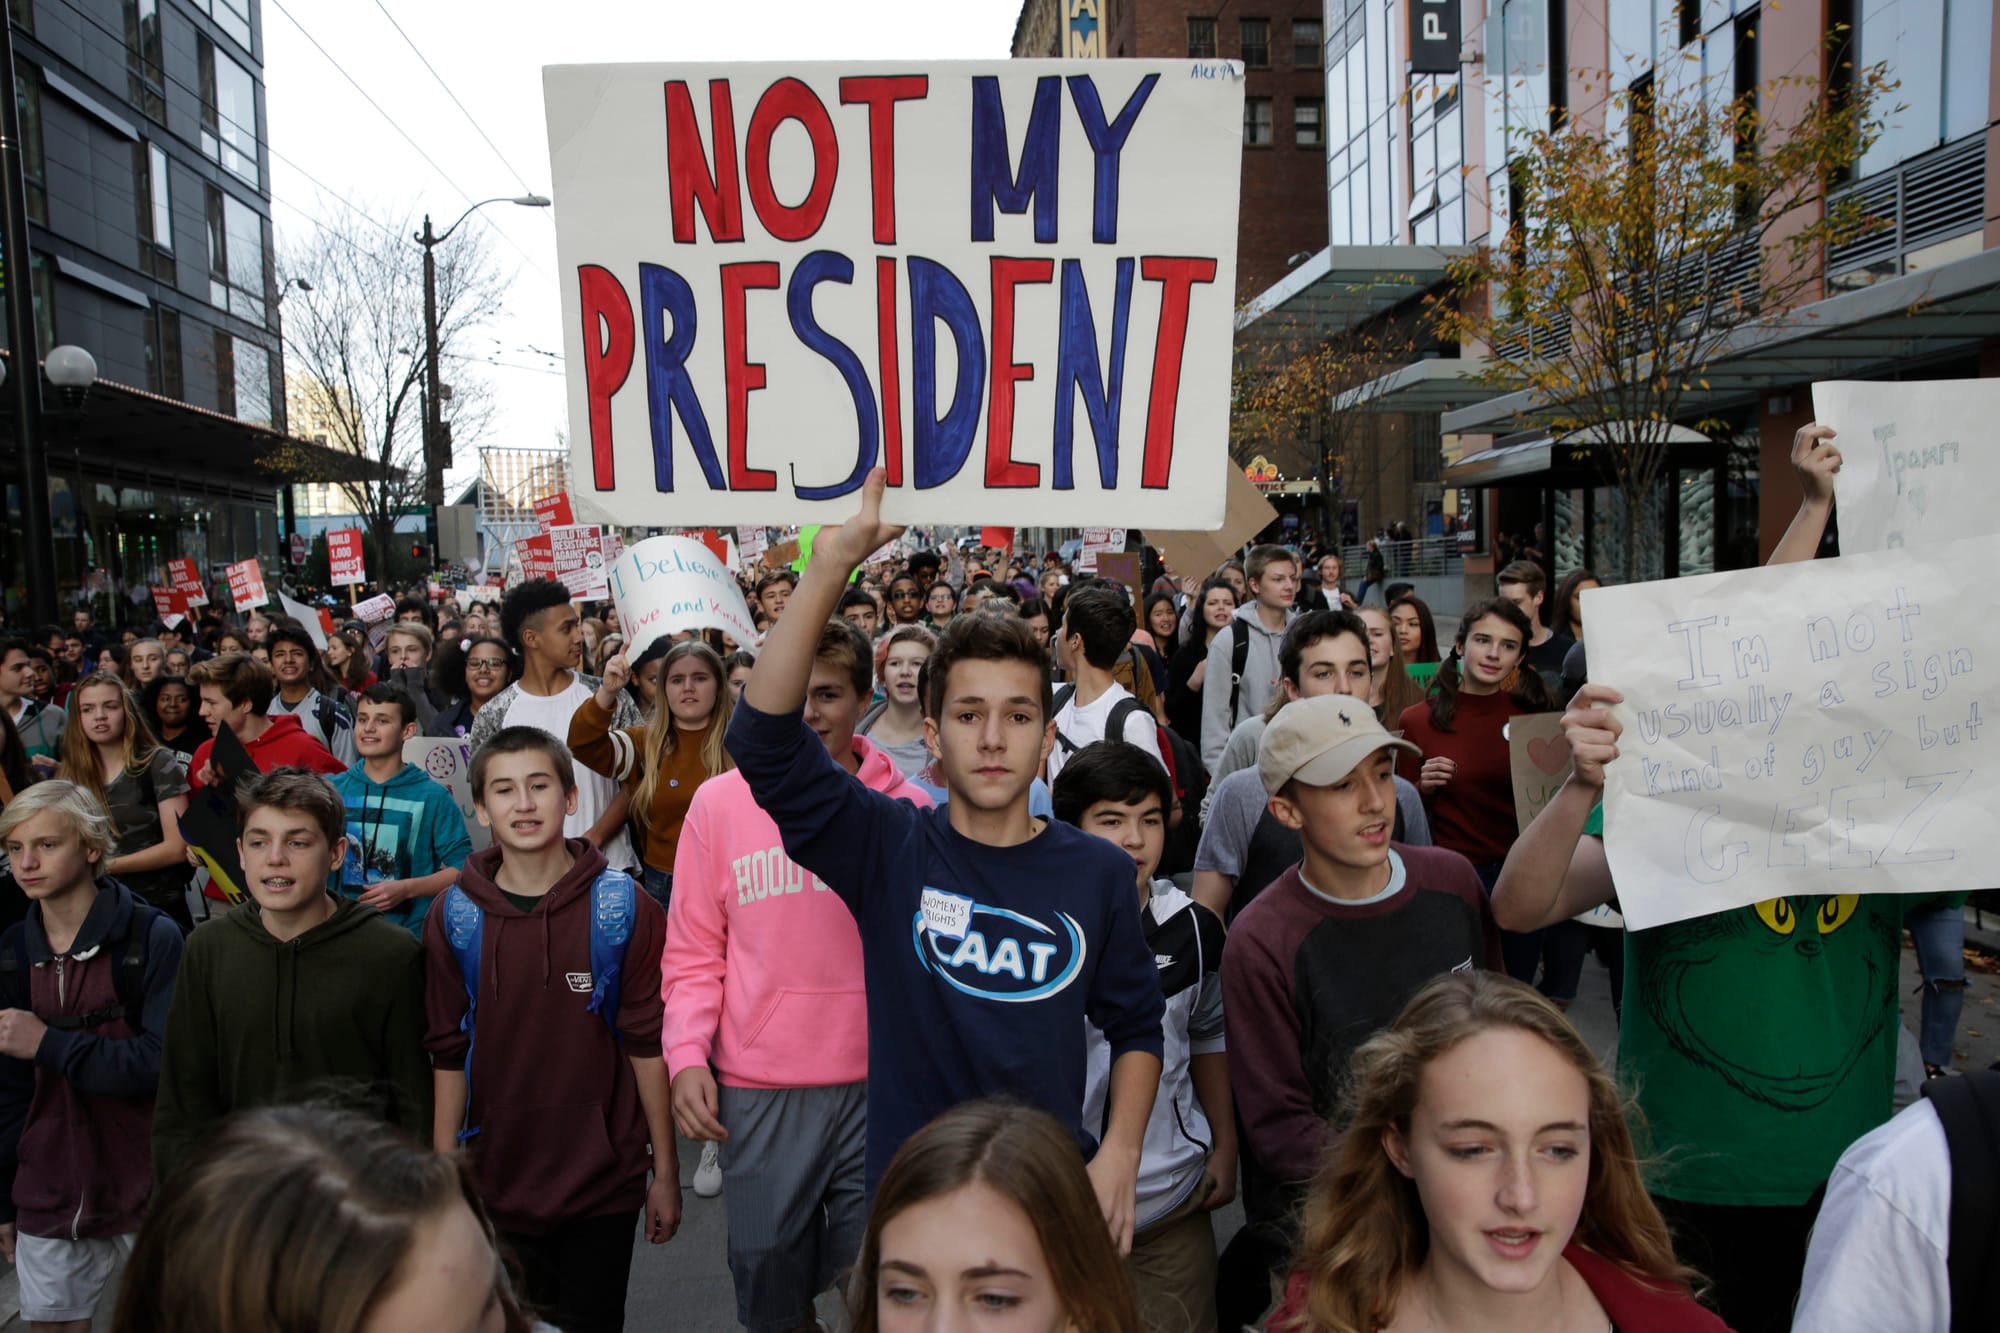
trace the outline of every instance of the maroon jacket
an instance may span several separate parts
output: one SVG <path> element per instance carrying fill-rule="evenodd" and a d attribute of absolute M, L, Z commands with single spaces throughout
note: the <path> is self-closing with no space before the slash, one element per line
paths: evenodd
<path fill-rule="evenodd" d="M 1562 1256 L 1585 1282 L 1619 1333 L 1731 1333 L 1724 1321 L 1698 1304 L 1688 1293 L 1677 1287 L 1665 1287 L 1643 1279 L 1572 1242 Z M 1304 1329 L 1306 1273 L 1295 1270 L 1289 1277 L 1283 1302 L 1267 1321 L 1265 1327 L 1277 1333 Z"/>
<path fill-rule="evenodd" d="M 478 1128 L 466 1143 L 480 1192 L 501 1230 L 540 1235 L 565 1222 L 634 1211 L 645 1202 L 649 1135 L 629 1058 L 661 1057 L 663 913 L 648 893 L 635 893 L 636 918 L 623 963 L 618 1020 L 622 1043 L 614 1040 L 603 1017 L 585 1009 L 591 993 L 590 885 L 608 864 L 600 851 L 579 839 L 570 839 L 574 867 L 527 914 L 514 907 L 493 882 L 503 850 L 496 846 L 474 854 L 464 866 L 458 886 L 485 911 L 475 1031 L 470 1037 L 459 1029 L 469 1005 L 463 977 L 446 933 L 442 902 L 425 915 L 427 1049 L 436 1070 L 465 1070 L 469 1084 L 468 1124 Z"/>

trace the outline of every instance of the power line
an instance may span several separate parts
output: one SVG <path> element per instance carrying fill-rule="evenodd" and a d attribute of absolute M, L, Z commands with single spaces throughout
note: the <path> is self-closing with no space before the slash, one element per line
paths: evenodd
<path fill-rule="evenodd" d="M 382 0 L 375 0 L 377 7 L 442 89 L 503 165 L 513 174 L 525 193 L 534 193 L 533 188 L 506 157 L 420 49 L 414 41 L 400 25 Z"/>

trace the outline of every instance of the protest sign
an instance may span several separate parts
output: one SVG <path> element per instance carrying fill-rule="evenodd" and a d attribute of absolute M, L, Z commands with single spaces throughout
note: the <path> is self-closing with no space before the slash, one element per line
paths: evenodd
<path fill-rule="evenodd" d="M 515 552 L 524 580 L 551 579 L 556 575 L 550 536 L 545 532 L 515 541 Z"/>
<path fill-rule="evenodd" d="M 648 539 L 630 547 L 608 570 L 608 586 L 627 637 L 626 652 L 635 662 L 655 639 L 685 630 L 715 628 L 746 648 L 760 641 L 739 584 L 725 563 L 705 544 L 688 537 L 665 536 Z"/>
<path fill-rule="evenodd" d="M 226 570 L 232 601 L 236 610 L 240 611 L 264 605 L 269 599 L 259 561 L 254 558 L 230 564 Z"/>
<path fill-rule="evenodd" d="M 1834 427 L 1843 465 L 1835 478 L 1840 550 L 1848 555 L 2000 532 L 2000 518 L 1991 501 L 2000 491 L 2000 451 L 1989 443 L 1995 421 L 2000 419 L 2000 379 L 1880 382 L 1823 382 L 1812 386 L 1815 420 Z"/>
<path fill-rule="evenodd" d="M 1106 553 L 1123 553 L 1126 539 L 1126 530 L 1122 528 L 1085 528 L 1075 564 L 1076 569 L 1083 573 L 1096 573 L 1099 555 Z"/>
<path fill-rule="evenodd" d="M 184 614 L 185 604 L 172 588 L 155 584 L 149 589 L 157 619 L 170 628 L 175 627 L 186 618 Z"/>
<path fill-rule="evenodd" d="M 1623 691 L 1621 758 L 1606 769 L 1605 844 L 1625 915 L 1639 929 L 1788 895 L 1954 892 L 1988 887 L 1993 876 L 1984 852 L 2000 814 L 2000 769 L 1978 761 L 1996 745 L 1983 731 L 2000 669 L 2000 621 L 1982 601 L 1950 595 L 1965 573 L 1992 560 L 1993 539 L 1977 539 L 1584 592 L 1592 678 Z"/>
<path fill-rule="evenodd" d="M 327 645 L 326 635 L 321 616 L 315 609 L 293 599 L 280 591 L 277 598 L 285 615 L 303 627 L 318 649 L 324 651 Z"/>
<path fill-rule="evenodd" d="M 1145 535 L 1160 553 L 1169 568 L 1176 576 L 1204 579 L 1278 517 L 1276 510 L 1239 467 L 1229 466 L 1223 469 L 1226 507 L 1223 525 L 1219 531 L 1146 531 Z"/>
<path fill-rule="evenodd" d="M 492 584 L 481 584 L 467 586 L 463 591 L 464 604 L 469 608 L 473 604 L 478 603 L 498 606 L 504 596 L 504 591 L 500 586 Z"/>
<path fill-rule="evenodd" d="M 599 600 L 608 595 L 605 580 L 606 566 L 599 528 L 587 525 L 559 525 L 549 529 L 546 538 L 549 543 L 554 577 L 563 583 L 573 601 Z"/>
<path fill-rule="evenodd" d="M 176 558 L 168 561 L 167 565 L 169 580 L 175 593 L 179 595 L 177 608 L 182 610 L 209 604 L 196 560 L 189 558 Z"/>
<path fill-rule="evenodd" d="M 1221 522 L 1224 497 L 1209 481 L 1226 460 L 1238 190 L 1242 153 L 1243 77 L 1232 61 L 1126 60 L 961 63 L 555 66 L 544 70 L 572 423 L 572 488 L 619 523 L 817 522 L 846 516 L 871 465 L 888 471 L 887 520 L 1071 526 L 1110 515 L 1132 524 L 1201 529 Z"/>
<path fill-rule="evenodd" d="M 575 520 L 569 494 L 565 491 L 533 500 L 533 506 L 539 531 L 545 533 L 555 526 L 573 525 Z"/>
<path fill-rule="evenodd" d="M 329 583 L 335 586 L 351 587 L 367 582 L 363 549 L 362 534 L 360 530 L 341 530 L 327 533 L 330 572 Z"/>
<path fill-rule="evenodd" d="M 304 533 L 295 531 L 288 538 L 289 563 L 296 566 L 306 564 L 309 552 L 309 540 Z"/>
<path fill-rule="evenodd" d="M 982 547 L 999 552 L 1003 557 L 1011 554 L 1015 541 L 1015 529 L 1011 527 L 984 526 L 981 530 L 980 543 Z"/>
<path fill-rule="evenodd" d="M 735 531 L 736 540 L 740 555 L 740 560 L 745 562 L 754 560 L 764 552 L 768 545 L 767 529 L 762 526 L 738 526 Z"/>
<path fill-rule="evenodd" d="M 395 614 L 395 599 L 386 593 L 365 600 L 352 607 L 354 617 L 365 624 L 372 625 L 391 621 Z"/>
<path fill-rule="evenodd" d="M 179 831 L 226 902 L 242 902 L 245 882 L 237 847 L 239 816 L 236 794 L 242 785 L 254 779 L 261 771 L 230 727 L 218 728 L 211 748 L 210 765 L 215 771 L 211 780 L 189 794 L 189 802 L 179 821 Z"/>
<path fill-rule="evenodd" d="M 1518 828 L 1524 831 L 1568 779 L 1572 766 L 1568 744 L 1561 734 L 1561 712 L 1517 715 L 1506 724 L 1510 753 L 1513 789 Z"/>
<path fill-rule="evenodd" d="M 1141 576 L 1141 558 L 1138 552 L 1104 552 L 1096 559 L 1096 571 L 1098 576 L 1121 585 L 1131 594 L 1136 607 L 1142 607 L 1144 599 L 1138 595 Z"/>
<path fill-rule="evenodd" d="M 406 740 L 402 754 L 404 761 L 417 767 L 449 790 L 463 817 L 473 852 L 483 850 L 492 844 L 491 830 L 478 821 L 469 782 L 472 753 L 470 744 L 465 738 L 418 736 Z"/>

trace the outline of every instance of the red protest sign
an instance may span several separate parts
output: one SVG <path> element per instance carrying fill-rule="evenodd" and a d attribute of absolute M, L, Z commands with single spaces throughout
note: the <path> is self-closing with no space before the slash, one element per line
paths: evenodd
<path fill-rule="evenodd" d="M 367 582 L 361 530 L 342 530 L 327 533 L 330 571 L 329 582 L 338 586 L 352 586 Z"/>
<path fill-rule="evenodd" d="M 573 509 L 568 493 L 565 491 L 537 499 L 533 503 L 540 531 L 546 533 L 554 527 L 574 525 Z"/>
<path fill-rule="evenodd" d="M 514 546 L 520 563 L 524 580 L 545 579 L 553 578 L 555 569 L 551 546 L 551 539 L 547 532 L 518 540 Z"/>
<path fill-rule="evenodd" d="M 564 584 L 574 601 L 608 598 L 607 572 L 599 529 L 592 525 L 562 525 L 550 528 L 548 536 L 554 567 L 554 577 Z"/>
<path fill-rule="evenodd" d="M 699 541 L 717 556 L 718 561 L 728 566 L 728 540 L 716 529 L 704 528 L 687 531 L 686 535 Z"/>
<path fill-rule="evenodd" d="M 253 558 L 228 565 L 226 570 L 233 604 L 238 611 L 264 605 L 269 599 L 259 561 Z"/>
<path fill-rule="evenodd" d="M 982 546 L 1005 554 L 1011 552 L 1015 541 L 1015 529 L 1011 527 L 1002 527 L 986 526 L 981 529 L 980 541 Z"/>
<path fill-rule="evenodd" d="M 193 558 L 176 558 L 168 561 L 167 570 L 170 584 L 177 598 L 177 610 L 185 610 L 194 606 L 207 605 L 207 600 L 198 565 Z"/>
<path fill-rule="evenodd" d="M 185 618 L 186 604 L 181 595 L 168 587 L 154 584 L 151 589 L 151 594 L 157 619 L 170 626 L 179 620 Z"/>
<path fill-rule="evenodd" d="M 290 537 L 288 542 L 290 563 L 296 566 L 306 564 L 309 550 L 309 540 L 303 532 L 293 532 Z"/>

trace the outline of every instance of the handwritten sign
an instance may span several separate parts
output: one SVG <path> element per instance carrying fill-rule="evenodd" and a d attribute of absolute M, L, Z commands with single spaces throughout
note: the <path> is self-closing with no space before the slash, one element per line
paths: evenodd
<path fill-rule="evenodd" d="M 628 655 L 636 661 L 656 638 L 691 629 L 716 628 L 741 645 L 752 646 L 760 640 L 740 587 L 727 564 L 702 542 L 688 537 L 665 536 L 648 539 L 630 547 L 608 570 L 608 585 L 626 634 Z"/>
<path fill-rule="evenodd" d="M 886 468 L 890 521 L 1072 525 L 1106 517 L 1162 528 L 1216 527 L 1224 513 L 1215 479 L 1227 439 L 1244 83 L 1233 63 L 1133 59 L 964 63 L 551 66 L 544 71 L 569 378 L 573 492 L 625 525 L 812 521 L 846 516 L 870 467 Z"/>
<path fill-rule="evenodd" d="M 330 570 L 329 581 L 332 585 L 352 587 L 367 582 L 362 534 L 359 529 L 328 532 L 327 537 Z"/>
<path fill-rule="evenodd" d="M 232 601 L 238 611 L 264 605 L 269 599 L 259 561 L 253 558 L 228 565 L 226 570 Z"/>
<path fill-rule="evenodd" d="M 551 528 L 547 534 L 553 566 L 553 577 L 563 583 L 573 601 L 597 600 L 608 595 L 605 580 L 606 566 L 602 544 L 602 535 L 597 527 L 589 525 L 564 525 Z"/>
<path fill-rule="evenodd" d="M 1992 563 L 1995 540 L 1978 539 L 1585 592 L 1593 677 L 1623 691 L 1621 758 L 1606 770 L 1605 843 L 1626 918 L 1638 929 L 1793 894 L 1971 891 L 1992 881 L 1988 847 L 2000 810 L 2000 780 L 1990 759 L 2000 740 L 1986 731 L 2000 690 L 2000 622 L 1984 599 L 1957 594 L 1966 572 Z"/>
<path fill-rule="evenodd" d="M 1973 534 L 2000 532 L 2000 515 L 1992 501 L 2000 491 L 2000 451 L 1990 443 L 1995 422 L 2000 420 L 2000 380 L 1896 382 L 1826 382 L 1813 385 L 1814 418 L 1835 428 L 1843 466 L 1835 478 L 1840 547 L 1844 555 L 1932 543 Z"/>
<path fill-rule="evenodd" d="M 1569 748 L 1561 733 L 1561 712 L 1514 716 L 1507 724 L 1514 799 L 1518 828 L 1524 831 L 1566 781 L 1572 768 Z"/>
<path fill-rule="evenodd" d="M 492 832 L 478 821 L 469 781 L 472 756 L 471 746 L 465 738 L 418 736 L 405 741 L 402 756 L 406 763 L 413 764 L 450 791 L 461 812 L 474 852 L 483 850 L 491 844 Z"/>

